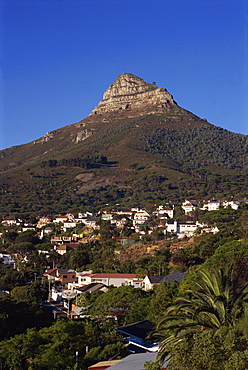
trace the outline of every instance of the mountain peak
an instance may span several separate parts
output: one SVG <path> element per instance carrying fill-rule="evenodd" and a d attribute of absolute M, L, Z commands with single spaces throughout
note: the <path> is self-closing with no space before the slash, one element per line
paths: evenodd
<path fill-rule="evenodd" d="M 145 81 L 141 78 L 129 73 L 122 73 L 117 78 L 104 93 L 103 99 L 93 111 L 91 114 L 102 114 L 120 110 L 125 111 L 136 110 L 148 113 L 148 112 L 153 113 L 154 109 L 157 113 L 159 108 L 170 108 L 171 106 L 176 104 L 172 97 L 165 88 L 159 88 L 153 83 L 151 84 Z"/>
<path fill-rule="evenodd" d="M 114 96 L 130 95 L 143 92 L 155 90 L 156 88 L 155 84 L 150 84 L 142 79 L 132 74 L 126 73 L 122 73 L 124 74 L 119 75 L 112 85 L 108 88 L 104 94 L 104 99 L 108 99 Z"/>

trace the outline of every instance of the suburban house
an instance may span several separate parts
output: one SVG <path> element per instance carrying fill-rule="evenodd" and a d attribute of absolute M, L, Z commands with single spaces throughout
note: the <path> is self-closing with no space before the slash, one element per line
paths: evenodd
<path fill-rule="evenodd" d="M 71 229 L 76 227 L 77 225 L 78 224 L 74 221 L 67 221 L 69 222 L 64 222 L 63 225 L 63 229 L 66 233 L 67 229 Z"/>
<path fill-rule="evenodd" d="M 156 215 L 160 218 L 173 218 L 174 214 L 174 207 L 167 206 L 163 206 L 163 204 L 161 207 L 160 205 L 154 213 Z"/>
<path fill-rule="evenodd" d="M 28 224 L 24 224 L 24 226 L 22 228 L 22 232 L 27 231 L 36 231 L 36 225 Z"/>
<path fill-rule="evenodd" d="M 135 212 L 135 211 L 127 209 L 121 209 L 123 210 L 116 211 L 116 214 L 125 216 L 130 218 L 131 219 L 132 219 Z"/>
<path fill-rule="evenodd" d="M 21 220 L 19 219 L 15 216 L 5 216 L 2 221 L 2 223 L 4 226 L 19 225 L 21 224 Z"/>
<path fill-rule="evenodd" d="M 126 217 L 119 215 L 114 215 L 110 222 L 111 224 L 112 225 L 118 227 L 116 228 L 121 228 L 127 225 L 128 225 L 129 221 L 130 220 Z"/>
<path fill-rule="evenodd" d="M 68 252 L 73 249 L 73 248 L 66 244 L 60 244 L 62 245 L 58 245 L 55 250 L 57 250 L 55 251 L 61 255 L 63 255 L 67 253 Z"/>
<path fill-rule="evenodd" d="M 107 361 L 102 361 L 90 366 L 89 368 L 88 366 L 88 370 L 103 370 L 107 369 L 111 367 L 120 361 L 122 360 L 109 360 Z"/>
<path fill-rule="evenodd" d="M 180 223 L 175 220 L 171 221 L 169 219 L 166 223 L 166 228 L 165 232 L 169 232 L 173 234 L 178 238 L 189 237 L 193 236 L 197 229 L 197 228 L 201 228 L 205 225 L 200 224 L 197 220 L 194 224 L 194 222 L 190 222 Z"/>
<path fill-rule="evenodd" d="M 140 210 L 134 214 L 133 221 L 133 226 L 135 227 L 139 225 L 145 224 L 150 218 L 151 217 L 149 213 L 147 211 L 143 210 Z"/>
<path fill-rule="evenodd" d="M 107 286 L 101 283 L 93 283 L 79 287 L 75 287 L 74 289 L 74 293 L 75 292 L 78 294 L 92 293 L 93 291 L 97 291 L 99 290 L 105 292 L 109 289 Z"/>
<path fill-rule="evenodd" d="M 60 215 L 56 217 L 53 221 L 55 223 L 62 223 L 67 222 L 68 218 L 68 216 L 60 216 Z"/>
<path fill-rule="evenodd" d="M 163 282 L 166 282 L 170 284 L 174 281 L 181 283 L 182 280 L 188 276 L 188 273 L 174 272 L 166 275 L 146 275 L 143 281 L 143 289 L 147 291 L 151 289 L 155 286 L 153 285 L 157 285 Z"/>
<path fill-rule="evenodd" d="M 193 236 L 197 229 L 197 228 L 202 227 L 202 224 L 198 223 L 200 222 L 193 223 L 195 222 L 187 222 L 185 223 L 178 223 L 177 226 L 177 237 L 180 238 L 185 237 L 185 236 L 189 237 Z"/>
<path fill-rule="evenodd" d="M 183 209 L 185 213 L 186 214 L 190 213 L 196 209 L 197 209 L 197 202 L 194 200 L 185 200 L 182 204 L 181 206 Z"/>
<path fill-rule="evenodd" d="M 15 264 L 15 260 L 10 254 L 4 253 L 0 253 L 0 259 L 2 259 L 2 264 L 5 265 L 9 265 L 13 266 Z"/>
<path fill-rule="evenodd" d="M 60 281 L 60 282 L 65 284 L 69 283 L 76 282 L 77 278 L 76 277 L 76 271 L 75 271 L 71 269 L 63 269 L 56 268 L 48 270 L 43 274 L 43 275 L 47 277 L 49 280 Z"/>
<path fill-rule="evenodd" d="M 133 353 L 133 352 L 137 353 L 144 352 L 158 352 L 158 343 L 153 343 L 147 339 L 148 334 L 155 329 L 155 324 L 147 320 L 142 320 L 142 321 L 122 326 L 117 329 L 117 332 L 123 334 L 123 340 L 128 343 L 127 350 Z"/>
<path fill-rule="evenodd" d="M 104 211 L 101 217 L 102 220 L 105 221 L 111 221 L 113 218 L 113 214 L 111 213 L 106 213 Z"/>
<path fill-rule="evenodd" d="M 127 285 L 137 286 L 138 282 L 141 286 L 143 279 L 140 275 L 136 274 L 113 273 L 94 273 L 96 274 L 88 273 L 80 273 L 77 275 L 78 281 L 78 286 L 87 285 L 91 283 L 101 283 L 107 286 L 111 286 L 112 285 L 116 287 Z"/>
<path fill-rule="evenodd" d="M 235 210 L 237 210 L 239 208 L 240 202 L 238 201 L 223 201 L 222 206 L 225 208 L 229 207 Z"/>
<path fill-rule="evenodd" d="M 51 244 L 56 244 L 71 243 L 73 241 L 77 241 L 77 237 L 75 236 L 52 236 L 50 240 Z"/>
<path fill-rule="evenodd" d="M 101 227 L 97 225 L 97 223 L 99 220 L 99 218 L 93 217 L 88 217 L 87 219 L 83 219 L 85 220 L 83 221 L 86 226 L 93 228 L 99 228 Z"/>
<path fill-rule="evenodd" d="M 221 204 L 222 203 L 218 200 L 212 199 L 213 200 L 208 200 L 203 202 L 203 205 L 201 209 L 210 211 L 214 211 L 219 209 Z"/>
<path fill-rule="evenodd" d="M 89 367 L 88 366 L 88 370 L 103 370 L 107 369 L 112 370 L 143 370 L 145 362 L 149 361 L 154 362 L 156 359 L 157 353 L 153 353 L 147 352 L 149 353 L 135 353 L 131 354 L 120 360 L 116 360 L 104 361 L 97 363 Z M 164 364 L 162 370 L 166 370 L 169 363 L 168 359 Z"/>
<path fill-rule="evenodd" d="M 43 216 L 45 217 L 41 217 L 38 222 L 37 224 L 37 228 L 41 228 L 52 222 L 52 221 L 51 217 L 47 216 Z"/>

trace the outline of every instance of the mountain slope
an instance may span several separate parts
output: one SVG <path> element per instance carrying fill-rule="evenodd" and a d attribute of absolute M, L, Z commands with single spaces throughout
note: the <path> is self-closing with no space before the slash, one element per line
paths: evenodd
<path fill-rule="evenodd" d="M 171 95 L 163 88 L 158 88 L 133 75 L 125 73 L 119 76 L 105 93 L 103 99 L 87 118 L 75 124 L 69 125 L 48 133 L 43 137 L 33 142 L 1 151 L 1 213 L 34 211 L 59 212 L 82 209 L 88 206 L 98 207 L 108 203 L 138 204 L 143 205 L 149 203 L 180 200 L 186 197 L 200 198 L 214 196 L 245 195 L 248 168 L 247 157 L 247 136 L 233 133 L 215 126 L 178 106 Z"/>

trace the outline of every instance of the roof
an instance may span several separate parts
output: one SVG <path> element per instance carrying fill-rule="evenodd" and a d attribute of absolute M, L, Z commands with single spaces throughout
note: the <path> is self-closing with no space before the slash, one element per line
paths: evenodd
<path fill-rule="evenodd" d="M 151 284 L 158 284 L 164 281 L 165 280 L 165 276 L 163 275 L 147 275 L 148 278 Z"/>
<path fill-rule="evenodd" d="M 56 268 L 52 268 L 54 269 L 51 269 L 47 271 L 45 271 L 43 275 L 57 276 L 56 275 L 56 273 L 58 269 Z"/>
<path fill-rule="evenodd" d="M 173 281 L 177 281 L 179 283 L 185 278 L 189 275 L 186 273 L 178 272 L 174 272 L 166 275 L 148 275 L 148 277 L 151 283 L 154 284 L 158 284 L 164 281 L 167 281 L 170 285 Z"/>
<path fill-rule="evenodd" d="M 147 335 L 155 328 L 155 324 L 147 320 L 142 320 L 144 321 L 141 321 L 123 326 L 122 326 L 118 328 L 118 332 L 122 332 L 122 333 L 135 336 L 142 339 L 146 339 Z"/>
<path fill-rule="evenodd" d="M 88 366 L 88 370 L 100 369 L 103 368 L 101 369 L 106 369 L 114 365 L 120 361 L 122 360 L 110 360 L 108 361 L 102 361 L 90 366 L 89 368 Z"/>
<path fill-rule="evenodd" d="M 75 273 L 75 270 L 69 269 L 58 269 L 58 273 L 61 274 Z"/>
<path fill-rule="evenodd" d="M 133 274 L 115 273 L 94 273 L 96 274 L 92 274 L 89 276 L 96 278 L 137 278 L 141 275 L 137 274 Z"/>
<path fill-rule="evenodd" d="M 91 283 L 82 287 L 76 288 L 75 289 L 76 291 L 80 291 L 82 293 L 90 292 L 90 293 L 94 291 L 99 290 L 107 286 L 101 283 Z"/>
<path fill-rule="evenodd" d="M 137 354 L 132 354 L 122 359 L 117 363 L 109 368 L 111 370 L 143 370 L 145 366 L 143 366 L 146 361 L 150 361 L 154 362 L 156 358 L 157 354 L 158 353 L 139 353 Z M 165 370 L 167 366 L 169 361 L 166 361 L 164 365 Z"/>
<path fill-rule="evenodd" d="M 2 219 L 5 220 L 12 220 L 17 221 L 17 217 L 15 216 L 6 216 Z"/>
<path fill-rule="evenodd" d="M 71 249 L 69 245 L 65 244 L 63 244 L 59 245 L 56 249 L 57 250 L 62 250 L 69 251 L 67 250 Z"/>
<path fill-rule="evenodd" d="M 170 283 L 169 284 L 173 282 L 173 281 L 177 281 L 179 283 L 185 278 L 188 276 L 188 273 L 176 272 L 172 272 L 174 273 L 171 273 L 167 275 L 165 275 L 165 280 Z"/>

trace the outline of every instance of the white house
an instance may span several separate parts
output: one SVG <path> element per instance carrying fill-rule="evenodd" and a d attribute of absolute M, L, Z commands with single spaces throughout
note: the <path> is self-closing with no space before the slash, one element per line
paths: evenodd
<path fill-rule="evenodd" d="M 240 202 L 238 201 L 223 201 L 222 205 L 223 205 L 224 208 L 230 207 L 235 210 L 237 210 L 239 208 Z"/>
<path fill-rule="evenodd" d="M 220 206 L 221 202 L 219 200 L 211 199 L 213 200 L 204 201 L 203 203 L 203 207 L 201 209 L 210 211 L 217 210 L 221 207 Z"/>
<path fill-rule="evenodd" d="M 201 224 L 197 222 L 195 223 L 191 222 L 188 222 L 184 223 L 178 223 L 177 228 L 177 237 L 180 238 L 185 237 L 185 236 L 189 237 L 193 236 L 198 227 L 202 227 L 202 224 Z"/>
<path fill-rule="evenodd" d="M 37 225 L 38 228 L 42 228 L 42 227 L 47 225 L 48 224 L 52 222 L 51 217 L 47 216 L 43 216 L 45 217 L 41 217 L 38 222 Z"/>
<path fill-rule="evenodd" d="M 56 216 L 56 218 L 52 221 L 55 223 L 62 223 L 67 222 L 68 218 L 67 216 Z"/>
<path fill-rule="evenodd" d="M 75 222 L 71 222 L 71 221 L 69 222 L 64 222 L 63 226 L 63 230 L 66 232 L 67 229 L 75 228 L 77 225 L 77 223 Z"/>
<path fill-rule="evenodd" d="M 4 260 L 2 261 L 4 265 L 14 265 L 15 263 L 15 259 L 9 254 L 4 253 L 0 253 L 0 259 Z"/>
<path fill-rule="evenodd" d="M 169 232 L 173 234 L 176 234 L 177 232 L 177 221 L 175 220 L 171 221 L 167 221 L 166 224 L 166 228 L 165 232 Z"/>
<path fill-rule="evenodd" d="M 186 236 L 189 237 L 193 236 L 198 227 L 203 227 L 203 225 L 198 222 L 194 223 L 193 222 L 179 223 L 175 220 L 171 222 L 169 221 L 166 222 L 166 226 L 165 233 L 168 232 L 169 232 L 176 235 L 178 238 L 182 238 Z"/>
<path fill-rule="evenodd" d="M 148 290 L 153 289 L 154 285 L 157 285 L 163 283 L 161 282 L 166 282 L 169 284 L 170 284 L 174 281 L 181 283 L 182 280 L 188 276 L 188 274 L 186 273 L 178 272 L 174 272 L 166 275 L 146 275 L 143 281 L 143 289 L 147 291 Z"/>
<path fill-rule="evenodd" d="M 21 224 L 21 220 L 14 216 L 5 216 L 2 222 L 2 223 L 4 226 L 19 225 Z"/>
<path fill-rule="evenodd" d="M 174 214 L 174 206 L 172 207 L 168 206 L 164 206 L 162 205 L 158 207 L 154 213 L 156 215 L 159 217 L 161 216 L 161 219 L 164 215 L 165 218 L 173 218 Z"/>
<path fill-rule="evenodd" d="M 133 225 L 135 228 L 135 226 L 144 224 L 150 219 L 150 215 L 147 211 L 143 210 L 141 210 L 139 211 L 134 214 L 133 221 Z"/>
<path fill-rule="evenodd" d="M 185 213 L 186 214 L 190 213 L 196 209 L 197 209 L 197 202 L 194 200 L 185 200 L 182 204 L 181 206 L 183 209 Z"/>
<path fill-rule="evenodd" d="M 136 274 L 108 273 L 94 273 L 96 274 L 88 273 L 79 273 L 77 276 L 78 282 L 78 286 L 87 285 L 91 283 L 101 283 L 107 285 L 105 286 L 110 286 L 112 285 L 116 287 L 118 287 L 126 285 L 131 285 L 137 287 L 138 285 L 138 281 L 140 281 L 140 285 L 142 283 L 143 279 L 140 275 Z"/>

